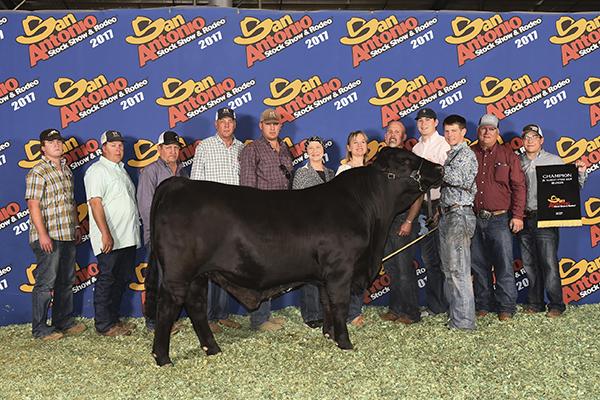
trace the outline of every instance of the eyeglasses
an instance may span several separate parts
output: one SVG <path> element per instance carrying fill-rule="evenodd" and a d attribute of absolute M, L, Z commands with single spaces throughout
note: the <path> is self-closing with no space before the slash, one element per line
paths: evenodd
<path fill-rule="evenodd" d="M 286 179 L 290 180 L 291 178 L 291 174 L 283 164 L 280 164 L 279 168 L 283 173 L 286 178 Z"/>
<path fill-rule="evenodd" d="M 536 134 L 531 134 L 533 135 L 525 135 L 523 138 L 524 141 L 533 141 L 538 139 L 542 137 Z"/>

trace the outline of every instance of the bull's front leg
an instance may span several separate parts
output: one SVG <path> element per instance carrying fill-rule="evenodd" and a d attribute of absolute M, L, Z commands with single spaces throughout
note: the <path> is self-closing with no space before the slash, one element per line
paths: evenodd
<path fill-rule="evenodd" d="M 152 354 L 159 366 L 172 365 L 172 362 L 169 356 L 169 350 L 171 334 L 171 329 L 175 320 L 181 311 L 181 306 L 176 304 L 170 295 L 162 285 L 161 285 L 158 292 L 158 301 L 154 337 Z"/>
<path fill-rule="evenodd" d="M 350 296 L 350 283 L 344 284 L 339 282 L 328 282 L 326 289 L 330 302 L 334 334 L 334 340 L 340 349 L 353 349 L 353 346 L 350 340 L 346 323 L 346 320 L 348 315 Z"/>
<path fill-rule="evenodd" d="M 208 324 L 207 306 L 208 300 L 208 278 L 204 276 L 195 279 L 191 284 L 185 302 L 186 310 L 192 322 L 195 331 L 202 347 L 207 355 L 213 355 L 222 351 L 216 342 L 213 334 Z"/>
<path fill-rule="evenodd" d="M 323 318 L 323 324 L 322 331 L 324 336 L 330 339 L 334 340 L 334 335 L 333 322 L 331 308 L 329 299 L 325 285 L 318 285 L 319 291 L 320 302 L 322 306 Z"/>

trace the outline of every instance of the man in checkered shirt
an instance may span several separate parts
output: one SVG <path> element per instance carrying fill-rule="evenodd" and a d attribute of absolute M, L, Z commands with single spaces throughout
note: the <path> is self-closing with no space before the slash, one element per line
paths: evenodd
<path fill-rule="evenodd" d="M 33 272 L 35 283 L 32 293 L 32 335 L 43 340 L 59 340 L 65 335 L 74 335 L 82 332 L 87 328 L 81 323 L 77 323 L 73 317 L 73 295 L 72 288 L 75 281 L 75 265 L 76 245 L 81 239 L 74 196 L 73 175 L 63 156 L 63 138 L 57 129 L 46 129 L 40 133 L 40 150 L 42 154 L 40 162 L 33 167 L 26 176 L 26 190 L 25 197 L 30 213 L 31 226 L 29 240 L 37 261 L 37 266 Z M 51 300 L 53 301 L 52 324 L 47 326 L 48 310 Z"/>
<path fill-rule="evenodd" d="M 240 155 L 240 185 L 252 187 L 264 190 L 287 190 L 291 188 L 292 158 L 287 145 L 278 138 L 282 126 L 280 117 L 275 109 L 267 109 L 261 115 L 259 125 L 262 134 L 260 138 L 244 147 Z M 266 331 L 273 331 L 281 329 L 284 322 L 283 318 L 271 318 L 271 300 L 266 300 L 260 304 L 259 308 L 250 314 L 251 329 Z"/>
<path fill-rule="evenodd" d="M 222 108 L 217 111 L 215 125 L 217 134 L 202 141 L 196 148 L 190 178 L 196 180 L 203 180 L 239 186 L 239 155 L 244 145 L 234 136 L 236 125 L 236 117 L 234 111 L 228 108 Z M 208 319 L 211 330 L 216 333 L 222 331 L 218 324 L 232 328 L 240 328 L 240 324 L 230 319 L 228 314 L 229 302 L 229 296 L 227 292 L 209 280 L 208 299 Z"/>

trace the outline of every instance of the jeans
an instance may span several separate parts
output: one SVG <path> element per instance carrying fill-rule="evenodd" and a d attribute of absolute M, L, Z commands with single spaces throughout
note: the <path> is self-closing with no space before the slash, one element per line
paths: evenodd
<path fill-rule="evenodd" d="M 509 228 L 509 214 L 505 213 L 497 216 L 493 216 L 488 219 L 476 218 L 476 230 L 471 244 L 472 270 L 474 276 L 475 310 L 489 312 L 494 311 L 515 314 L 517 294 L 513 266 L 513 241 L 512 234 Z M 495 289 L 492 279 L 492 265 L 494 270 L 495 280 Z"/>
<path fill-rule="evenodd" d="M 95 322 L 95 327 L 98 332 L 103 333 L 107 331 L 114 325 L 119 322 L 119 312 L 122 296 L 131 277 L 135 261 L 136 250 L 135 246 L 130 246 L 125 248 L 114 250 L 108 253 L 101 253 L 97 255 L 99 271 L 95 285 L 94 294 Z"/>
<path fill-rule="evenodd" d="M 223 289 L 212 281 L 209 281 L 208 286 L 208 300 L 207 304 L 208 320 L 213 321 L 228 319 L 229 315 L 228 311 L 229 301 L 229 296 L 228 292 Z"/>
<path fill-rule="evenodd" d="M 74 241 L 64 241 L 52 240 L 53 250 L 50 254 L 42 250 L 37 240 L 29 244 L 36 256 L 37 266 L 33 272 L 35 283 L 32 293 L 32 333 L 34 337 L 39 338 L 46 336 L 57 330 L 61 331 L 69 328 L 74 325 L 73 314 L 73 294 L 72 289 L 75 279 L 75 263 L 76 247 Z M 52 300 L 52 326 L 47 325 L 48 313 L 51 300 Z"/>
<path fill-rule="evenodd" d="M 544 293 L 544 287 L 549 300 L 548 309 L 563 312 L 565 308 L 562 291 L 557 254 L 559 238 L 558 228 L 537 228 L 537 216 L 533 216 L 524 219 L 524 229 L 518 234 L 523 264 L 529 280 L 528 297 L 528 305 L 535 311 L 541 312 L 545 310 Z"/>
<path fill-rule="evenodd" d="M 420 321 L 420 314 L 418 296 L 419 291 L 415 268 L 413 262 L 416 250 L 415 246 L 411 246 L 389 260 L 385 263 L 384 267 L 390 279 L 389 310 L 395 314 L 400 316 L 404 316 L 414 321 Z M 384 257 L 407 244 L 416 238 L 418 231 L 418 225 L 417 221 L 413 221 L 411 233 L 407 236 L 399 236 L 398 233 L 400 227 L 406 218 L 406 213 L 396 215 L 390 228 L 384 250 Z"/>
<path fill-rule="evenodd" d="M 471 276 L 471 238 L 475 232 L 476 218 L 471 208 L 457 208 L 442 215 L 439 223 L 440 253 L 445 280 L 444 288 L 449 304 L 449 327 L 461 329 L 475 329 L 475 307 L 473 287 Z"/>
<path fill-rule="evenodd" d="M 421 257 L 427 272 L 427 283 L 425 287 L 426 301 L 427 307 L 435 314 L 447 313 L 448 308 L 448 303 L 444 291 L 444 275 L 441 269 L 441 263 L 439 251 L 440 246 L 439 231 L 438 229 L 420 241 L 421 249 Z M 424 201 L 421 213 L 427 215 L 426 206 Z M 433 207 L 440 203 L 434 200 Z"/>
<path fill-rule="evenodd" d="M 300 310 L 304 322 L 314 321 L 323 319 L 322 306 L 320 302 L 319 289 L 316 285 L 306 284 L 300 288 Z M 364 303 L 362 296 L 350 293 L 350 298 L 347 322 L 350 322 L 357 317 L 362 314 L 362 307 Z"/>
<path fill-rule="evenodd" d="M 271 315 L 271 300 L 267 299 L 260 303 L 259 307 L 254 311 L 250 312 L 250 323 L 251 329 L 256 330 L 260 327 L 259 326 L 266 322 L 270 319 Z"/>

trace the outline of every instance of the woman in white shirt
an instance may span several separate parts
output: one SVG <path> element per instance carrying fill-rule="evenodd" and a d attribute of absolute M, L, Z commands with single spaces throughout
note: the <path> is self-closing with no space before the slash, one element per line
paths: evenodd
<path fill-rule="evenodd" d="M 336 176 L 345 171 L 352 168 L 365 166 L 368 150 L 368 137 L 363 131 L 357 130 L 350 133 L 347 140 L 347 153 L 346 157 L 336 171 Z M 348 316 L 348 321 L 350 321 L 353 326 L 362 327 L 365 323 L 364 317 L 362 314 L 362 309 L 363 301 L 362 296 L 351 294 Z"/>

